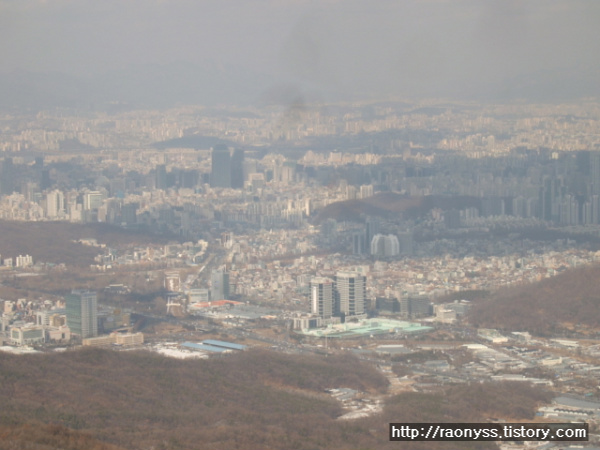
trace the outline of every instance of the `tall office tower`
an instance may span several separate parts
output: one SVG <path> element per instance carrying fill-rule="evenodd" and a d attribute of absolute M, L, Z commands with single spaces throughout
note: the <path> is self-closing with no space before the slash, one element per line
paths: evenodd
<path fill-rule="evenodd" d="M 589 156 L 590 160 L 589 170 L 591 182 L 591 194 L 594 195 L 600 194 L 600 151 L 592 151 Z"/>
<path fill-rule="evenodd" d="M 515 217 L 523 217 L 523 218 L 527 217 L 527 199 L 520 195 L 512 199 L 512 212 Z"/>
<path fill-rule="evenodd" d="M 461 225 L 460 211 L 454 207 L 453 209 L 444 212 L 444 222 L 447 228 L 454 229 L 459 228 Z"/>
<path fill-rule="evenodd" d="M 44 156 L 36 156 L 34 159 L 35 162 L 33 167 L 37 170 L 41 170 L 44 166 Z"/>
<path fill-rule="evenodd" d="M 229 149 L 224 145 L 218 145 L 213 148 L 212 153 L 210 185 L 212 187 L 231 188 L 231 159 Z"/>
<path fill-rule="evenodd" d="M 218 300 L 229 299 L 230 295 L 229 273 L 224 270 L 213 270 L 211 274 L 211 300 L 214 301 Z"/>
<path fill-rule="evenodd" d="M 295 181 L 296 175 L 296 163 L 288 161 L 285 161 L 279 169 L 279 176 L 277 180 L 287 185 Z"/>
<path fill-rule="evenodd" d="M 199 178 L 199 174 L 197 170 L 181 170 L 178 174 L 178 181 L 179 187 L 186 188 L 195 188 L 198 183 Z"/>
<path fill-rule="evenodd" d="M 367 246 L 370 246 L 374 236 L 379 233 L 381 220 L 376 217 L 367 217 L 366 222 L 366 240 Z"/>
<path fill-rule="evenodd" d="M 580 214 L 580 210 L 579 203 L 576 197 L 569 195 L 565 195 L 562 199 L 558 205 L 559 213 L 559 221 L 561 225 L 579 225 L 580 221 L 579 218 Z"/>
<path fill-rule="evenodd" d="M 56 218 L 59 216 L 64 214 L 65 208 L 65 202 L 64 195 L 61 191 L 57 190 L 53 190 L 53 191 L 46 193 L 46 218 Z"/>
<path fill-rule="evenodd" d="M 348 200 L 355 200 L 357 197 L 357 191 L 356 187 L 351 185 L 347 185 L 345 189 L 345 198 Z"/>
<path fill-rule="evenodd" d="M 549 221 L 559 219 L 556 207 L 557 199 L 561 197 L 561 187 L 560 180 L 554 177 L 546 176 L 543 180 L 543 185 L 540 189 L 539 203 L 540 207 L 539 211 L 541 219 Z M 592 190 L 593 192 L 593 185 Z"/>
<path fill-rule="evenodd" d="M 334 284 L 332 279 L 321 277 L 311 279 L 311 312 L 318 315 L 319 317 L 327 319 L 332 317 L 334 313 Z"/>
<path fill-rule="evenodd" d="M 36 182 L 27 182 L 23 185 L 22 192 L 22 193 L 28 201 L 35 201 L 36 197 L 41 197 L 41 193 L 39 192 L 39 188 Z M 37 196 L 35 195 L 38 194 Z"/>
<path fill-rule="evenodd" d="M 349 316 L 363 314 L 366 310 L 366 277 L 356 272 L 338 272 L 335 277 L 336 302 L 339 309 L 339 313 Z"/>
<path fill-rule="evenodd" d="M 483 217 L 500 216 L 505 215 L 505 203 L 503 198 L 497 197 L 486 197 L 481 199 L 481 208 Z"/>
<path fill-rule="evenodd" d="M 584 151 L 578 151 L 575 153 L 576 167 L 576 171 L 582 175 L 587 177 L 590 173 L 590 150 Z"/>
<path fill-rule="evenodd" d="M 129 226 L 137 223 L 137 211 L 139 207 L 139 203 L 126 203 L 121 206 L 121 223 Z"/>
<path fill-rule="evenodd" d="M 103 200 L 103 196 L 101 192 L 97 191 L 91 191 L 83 194 L 83 206 L 84 210 L 93 210 L 97 209 L 102 206 Z"/>
<path fill-rule="evenodd" d="M 409 232 L 398 233 L 397 237 L 399 242 L 399 253 L 402 255 L 410 256 L 414 254 L 415 246 L 414 238 L 412 232 L 408 231 Z"/>
<path fill-rule="evenodd" d="M 66 302 L 67 324 L 69 326 L 71 333 L 79 335 L 83 339 L 98 336 L 97 303 L 97 296 L 96 292 L 79 290 L 74 290 L 65 297 Z"/>
<path fill-rule="evenodd" d="M 231 161 L 231 187 L 235 189 L 242 189 L 244 186 L 245 177 L 244 176 L 244 150 L 240 149 L 235 149 L 232 156 Z"/>
<path fill-rule="evenodd" d="M 50 170 L 46 168 L 45 168 L 41 170 L 39 185 L 40 183 L 40 189 L 43 190 L 49 189 L 52 185 L 53 184 L 50 175 Z"/>
<path fill-rule="evenodd" d="M 600 222 L 600 196 L 598 195 L 592 195 L 590 198 L 589 202 L 591 206 L 590 217 L 590 222 L 593 224 L 599 224 Z"/>
<path fill-rule="evenodd" d="M 161 189 L 163 190 L 167 188 L 167 177 L 166 166 L 165 164 L 161 164 L 156 166 L 155 173 L 155 188 L 157 189 Z"/>
<path fill-rule="evenodd" d="M 358 231 L 353 233 L 352 238 L 352 250 L 353 254 L 358 255 L 365 254 L 367 253 L 366 234 L 364 231 Z"/>
<path fill-rule="evenodd" d="M 14 188 L 14 168 L 13 159 L 9 157 L 5 157 L 2 163 L 2 167 L 0 175 L 0 193 L 7 195 L 13 194 Z"/>
<path fill-rule="evenodd" d="M 374 192 L 373 185 L 361 185 L 360 188 L 360 198 L 363 199 L 368 198 L 373 196 Z"/>

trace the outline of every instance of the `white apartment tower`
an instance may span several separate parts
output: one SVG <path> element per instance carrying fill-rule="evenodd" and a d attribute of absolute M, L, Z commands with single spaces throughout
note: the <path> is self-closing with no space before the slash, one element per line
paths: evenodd
<path fill-rule="evenodd" d="M 334 283 L 331 278 L 318 277 L 311 280 L 311 312 L 322 318 L 328 319 L 332 317 L 334 313 L 334 305 L 335 301 L 334 288 Z"/>
<path fill-rule="evenodd" d="M 57 190 L 50 191 L 46 195 L 46 217 L 51 218 L 56 218 L 64 214 L 65 206 L 65 202 L 64 195 L 61 191 Z"/>
<path fill-rule="evenodd" d="M 373 238 L 371 242 L 371 254 L 376 256 L 389 257 L 396 256 L 400 254 L 400 246 L 399 242 L 398 237 L 390 234 L 386 236 L 381 234 L 376 234 Z"/>
<path fill-rule="evenodd" d="M 339 312 L 349 316 L 364 314 L 366 311 L 366 276 L 362 275 L 357 272 L 337 272 L 335 279 L 336 295 L 337 304 L 339 308 Z"/>

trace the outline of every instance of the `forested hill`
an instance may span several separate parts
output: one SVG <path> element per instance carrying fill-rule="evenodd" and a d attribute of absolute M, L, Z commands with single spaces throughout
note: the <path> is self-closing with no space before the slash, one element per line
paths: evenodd
<path fill-rule="evenodd" d="M 479 207 L 481 202 L 480 198 L 464 196 L 408 196 L 390 192 L 381 192 L 369 198 L 336 202 L 329 205 L 321 210 L 313 220 L 317 224 L 329 219 L 352 221 L 363 221 L 362 215 L 369 216 L 376 216 L 386 218 L 396 218 L 401 215 L 414 218 L 424 215 L 432 209 L 439 208 L 443 210 L 462 209 L 469 207 Z"/>
<path fill-rule="evenodd" d="M 390 397 L 384 397 L 389 381 L 373 367 L 365 364 L 351 355 L 289 355 L 263 350 L 255 350 L 204 360 L 176 360 L 145 352 L 119 352 L 112 350 L 85 348 L 52 354 L 13 355 L 0 352 L 0 450 L 139 450 L 151 448 L 169 450 L 264 450 L 364 449 L 393 450 L 403 447 L 388 439 L 389 422 L 479 422 L 493 416 L 513 420 L 532 420 L 536 407 L 551 400 L 551 393 L 523 383 L 492 383 L 439 386 L 437 392 L 425 393 L 410 392 Z M 323 390 L 345 386 L 386 400 L 383 411 L 361 419 L 337 420 L 345 412 L 340 404 Z M 455 450 L 496 448 L 496 443 L 438 442 L 411 443 L 410 448 Z"/>
<path fill-rule="evenodd" d="M 347 448 L 352 441 L 343 437 L 341 428 L 335 426 L 335 418 L 343 414 L 340 404 L 325 392 L 325 388 L 348 387 L 362 391 L 385 392 L 388 381 L 373 368 L 362 363 L 352 356 L 308 357 L 255 350 L 208 360 L 183 360 L 170 359 L 147 352 L 119 352 L 97 349 L 80 349 L 57 354 L 33 355 L 12 355 L 0 352 L 0 428 L 40 423 L 56 425 L 57 434 L 65 433 L 65 429 L 83 432 L 86 436 L 128 449 L 166 448 L 171 449 L 198 449 L 319 448 Z"/>
<path fill-rule="evenodd" d="M 573 269 L 536 283 L 504 288 L 493 293 L 485 300 L 479 301 L 470 311 L 469 320 L 474 326 L 496 328 L 507 331 L 528 331 L 541 336 L 557 333 L 563 334 L 573 330 L 591 333 L 600 326 L 600 265 L 592 265 Z"/>
<path fill-rule="evenodd" d="M 69 429 L 60 425 L 51 425 L 30 421 L 29 423 L 17 425 L 0 425 L 0 450 L 114 450 L 127 450 L 122 447 L 108 444 L 97 439 L 84 432 Z"/>
<path fill-rule="evenodd" d="M 81 239 L 95 239 L 99 242 L 111 246 L 136 243 L 142 245 L 150 243 L 165 244 L 170 241 L 172 237 L 157 236 L 146 232 L 126 230 L 117 226 L 103 223 L 80 224 L 61 221 L 51 222 L 28 222 L 0 220 L 0 254 L 4 257 L 14 257 L 18 255 L 32 255 L 35 262 L 39 261 L 58 264 L 63 263 L 74 266 L 84 267 L 94 263 L 94 257 L 101 252 L 98 248 L 83 245 L 74 241 Z"/>

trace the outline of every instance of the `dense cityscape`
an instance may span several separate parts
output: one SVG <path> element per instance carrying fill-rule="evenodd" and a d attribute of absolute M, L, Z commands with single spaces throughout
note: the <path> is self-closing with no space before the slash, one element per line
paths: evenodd
<path fill-rule="evenodd" d="M 0 450 L 379 450 L 406 449 L 596 450 L 600 448 L 600 225 L 600 3 L 583 0 L 528 1 L 408 0 L 402 2 L 227 0 L 188 1 L 0 0 Z"/>
<path fill-rule="evenodd" d="M 600 142 L 598 105 L 481 106 L 455 103 L 388 103 L 383 104 L 321 105 L 288 110 L 214 110 L 194 108 L 109 114 L 60 110 L 2 117 L 1 218 L 6 221 L 98 225 L 151 238 L 144 242 L 103 242 L 91 234 L 71 241 L 96 253 L 92 262 L 76 269 L 95 281 L 86 285 L 68 278 L 69 261 L 45 261 L 31 254 L 1 254 L 3 285 L 20 287 L 2 302 L 2 351 L 25 353 L 83 347 L 144 348 L 173 358 L 208 358 L 261 346 L 289 354 L 350 352 L 375 365 L 388 380 L 391 392 L 428 392 L 432 386 L 477 381 L 515 381 L 553 387 L 557 392 L 551 404 L 540 405 L 537 414 L 548 419 L 597 421 L 600 405 L 590 398 L 590 384 L 598 381 L 596 358 L 600 357 L 594 328 L 537 336 L 524 330 L 477 328 L 467 316 L 472 306 L 498 288 L 535 283 L 596 262 L 600 255 Z M 331 395 L 343 403 L 348 421 L 378 413 L 382 398 L 337 385 Z M 60 289 L 29 288 L 13 281 L 39 278 L 46 274 L 66 278 Z M 152 302 L 139 302 L 143 295 L 152 297 Z"/>

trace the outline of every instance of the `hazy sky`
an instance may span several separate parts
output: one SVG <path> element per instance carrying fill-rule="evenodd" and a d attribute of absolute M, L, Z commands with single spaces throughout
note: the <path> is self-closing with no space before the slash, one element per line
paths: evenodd
<path fill-rule="evenodd" d="M 461 91 L 484 85 L 496 86 L 519 77 L 550 73 L 562 83 L 583 83 L 581 77 L 600 80 L 600 0 L 379 0 L 375 2 L 358 0 L 0 0 L 0 71 L 57 71 L 79 75 L 96 74 L 137 64 L 187 62 L 197 64 L 236 65 L 274 77 L 283 83 L 298 83 L 318 89 L 369 95 L 420 93 L 432 95 L 450 90 Z"/>

